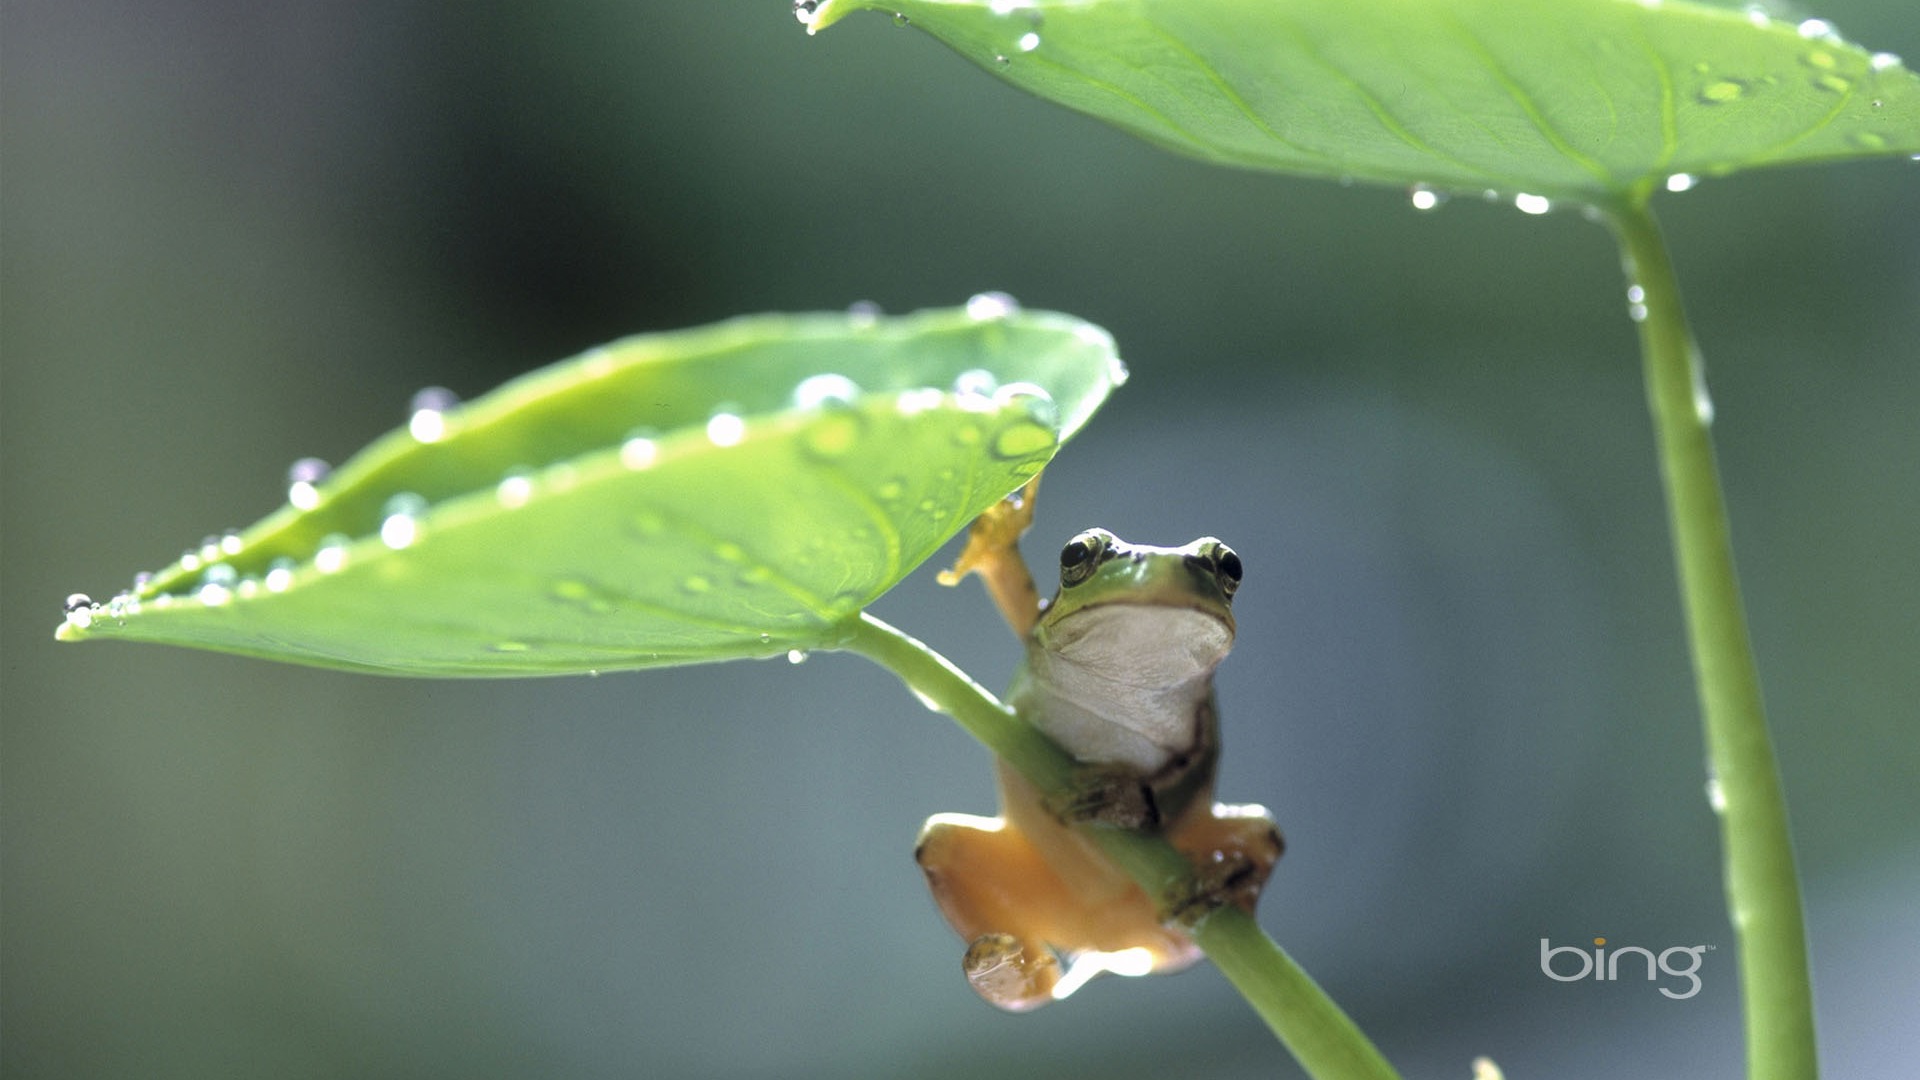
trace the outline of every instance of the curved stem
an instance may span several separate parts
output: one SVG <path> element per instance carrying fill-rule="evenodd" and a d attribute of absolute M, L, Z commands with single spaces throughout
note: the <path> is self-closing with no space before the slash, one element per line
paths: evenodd
<path fill-rule="evenodd" d="M 1712 416 L 1699 354 L 1688 328 L 1675 276 L 1656 223 L 1642 198 L 1607 209 L 1620 246 L 1642 350 L 1645 381 L 1656 429 L 1662 473 L 1711 771 L 1712 800 L 1720 818 L 1728 905 L 1738 944 L 1749 1078 L 1753 1080 L 1812 1080 L 1817 1074 L 1813 1012 L 1803 917 L 1784 797 L 1767 728 L 1758 676 L 1748 636 L 1709 429 Z"/>
<path fill-rule="evenodd" d="M 1398 1080 L 1397 1074 L 1347 1015 L 1291 959 L 1245 911 L 1231 905 L 1212 914 L 1192 930 L 1193 937 L 1315 1080 Z M 893 672 L 918 695 L 955 718 L 966 730 L 1046 794 L 1066 794 L 1075 772 L 1073 759 L 950 662 L 920 642 L 864 612 L 846 641 L 836 647 L 861 654 Z M 1192 884 L 1193 868 L 1177 850 L 1157 835 L 1082 825 L 1103 852 L 1153 896 L 1166 896 Z"/>

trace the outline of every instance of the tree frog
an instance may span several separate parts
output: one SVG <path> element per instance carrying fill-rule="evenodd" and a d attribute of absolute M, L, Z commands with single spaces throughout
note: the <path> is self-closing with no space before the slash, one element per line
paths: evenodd
<path fill-rule="evenodd" d="M 965 551 L 943 584 L 977 572 L 1027 650 L 1007 696 L 1009 705 L 1083 764 L 1082 780 L 1065 804 L 1050 804 L 1013 768 L 998 762 L 1001 815 L 935 814 L 922 830 L 915 854 L 944 917 L 968 944 L 963 965 L 969 983 L 988 1003 L 1019 1013 L 1059 999 L 1101 970 L 1141 973 L 1179 970 L 1199 959 L 1199 949 L 1178 925 L 1182 917 L 1233 902 L 1251 910 L 1284 844 L 1263 807 L 1216 805 L 1211 796 L 1220 747 L 1212 677 L 1236 632 L 1230 603 L 1243 575 L 1240 559 L 1227 545 L 1209 536 L 1174 549 L 1130 544 L 1101 528 L 1076 535 L 1060 552 L 1060 591 L 1043 605 L 1015 545 L 1031 521 L 1033 484 L 976 520 Z M 1072 827 L 1086 822 L 1159 832 L 1195 863 L 1202 892 L 1168 912 Z"/>

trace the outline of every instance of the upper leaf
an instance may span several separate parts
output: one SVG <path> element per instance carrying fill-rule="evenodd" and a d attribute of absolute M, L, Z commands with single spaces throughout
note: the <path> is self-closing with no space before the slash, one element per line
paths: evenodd
<path fill-rule="evenodd" d="M 786 652 L 835 644 L 855 616 L 980 512 L 1038 471 L 1125 375 L 1107 333 L 1063 314 L 1023 313 L 991 293 L 961 309 L 888 319 L 859 314 L 753 317 L 690 331 L 628 339 L 517 379 L 462 407 L 422 402 L 406 428 L 381 438 L 318 484 L 294 483 L 288 506 L 242 533 L 213 540 L 103 605 L 75 600 L 60 638 L 112 637 L 192 646 L 346 669 L 417 675 L 515 675 L 630 668 Z"/>
<path fill-rule="evenodd" d="M 981 66 L 1017 86 L 1120 126 L 1167 149 L 1224 164 L 1325 177 L 1594 200 L 1643 194 L 1672 174 L 1722 174 L 1754 166 L 1920 152 L 1920 79 L 1890 54 L 1872 54 L 1839 40 L 1825 22 L 1782 23 L 1760 14 L 1674 0 L 824 0 L 809 16 L 813 32 L 862 7 L 897 12 Z"/>

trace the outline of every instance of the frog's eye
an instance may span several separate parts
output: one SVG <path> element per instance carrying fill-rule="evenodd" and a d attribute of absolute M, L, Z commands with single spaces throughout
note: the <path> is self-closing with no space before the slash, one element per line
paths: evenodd
<path fill-rule="evenodd" d="M 1232 549 L 1223 543 L 1216 542 L 1210 552 L 1215 569 L 1215 574 L 1224 594 L 1229 597 L 1233 595 L 1242 579 L 1243 569 L 1240 558 Z"/>
<path fill-rule="evenodd" d="M 1076 536 L 1063 547 L 1061 554 L 1061 580 L 1063 587 L 1071 587 L 1088 579 L 1109 554 L 1111 537 L 1102 530 L 1090 530 Z"/>

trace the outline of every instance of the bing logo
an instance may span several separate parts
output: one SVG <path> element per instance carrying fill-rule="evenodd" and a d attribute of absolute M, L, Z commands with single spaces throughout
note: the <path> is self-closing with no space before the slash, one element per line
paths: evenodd
<path fill-rule="evenodd" d="M 1557 981 L 1570 982 L 1591 978 L 1596 981 L 1619 981 L 1622 957 L 1631 954 L 1644 960 L 1647 981 L 1655 981 L 1662 975 L 1688 980 L 1685 991 L 1676 991 L 1664 985 L 1658 988 L 1661 994 L 1675 1000 L 1690 998 L 1698 993 L 1702 985 L 1698 972 L 1705 952 L 1713 947 L 1707 945 L 1670 947 L 1656 954 L 1648 949 L 1636 946 L 1615 947 L 1609 953 L 1604 936 L 1593 938 L 1594 947 L 1590 952 L 1582 947 L 1570 945 L 1553 947 L 1544 936 L 1540 941 L 1540 965 L 1542 973 Z M 1559 965 L 1570 970 L 1566 973 L 1556 969 L 1556 957 L 1568 953 L 1577 960 Z M 1632 978 L 1638 961 L 1629 961 L 1627 977 Z"/>

